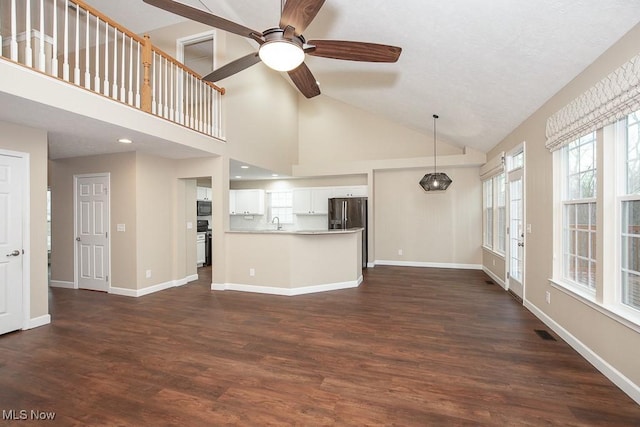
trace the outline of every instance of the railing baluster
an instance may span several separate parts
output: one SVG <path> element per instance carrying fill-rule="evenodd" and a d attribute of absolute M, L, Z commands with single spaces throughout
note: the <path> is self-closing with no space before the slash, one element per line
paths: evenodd
<path fill-rule="evenodd" d="M 31 0 L 26 0 L 26 14 L 25 23 L 26 27 L 25 34 L 25 64 L 29 67 L 33 67 L 33 53 L 31 45 L 31 38 L 32 34 L 31 27 Z"/>
<path fill-rule="evenodd" d="M 130 38 L 129 59 L 129 68 L 128 99 L 128 103 L 129 105 L 133 105 L 133 42 L 133 38 Z"/>
<path fill-rule="evenodd" d="M 44 15 L 44 0 L 40 0 L 40 18 L 39 22 L 40 30 L 39 28 L 40 34 L 39 46 L 38 63 L 38 69 L 43 72 L 47 71 L 46 70 L 45 42 Z"/>
<path fill-rule="evenodd" d="M 63 78 L 65 81 L 69 81 L 69 21 L 69 1 L 65 0 L 64 17 L 64 24 L 63 47 Z"/>
<path fill-rule="evenodd" d="M 10 59 L 14 61 L 18 61 L 18 54 L 17 31 L 17 19 L 16 0 L 11 0 L 11 30 L 10 53 Z"/>
<path fill-rule="evenodd" d="M 164 112 L 163 97 L 163 90 L 162 92 L 163 84 L 163 57 L 159 55 L 158 76 L 158 106 L 157 115 L 163 116 Z"/>
<path fill-rule="evenodd" d="M 79 9 L 80 9 L 78 5 L 76 5 L 75 33 L 75 43 L 74 66 L 74 82 L 76 85 L 80 85 L 80 70 L 79 66 L 80 58 L 80 49 L 79 38 L 80 40 L 79 31 L 80 22 L 79 15 Z"/>
<path fill-rule="evenodd" d="M 122 43 L 121 66 L 121 74 L 120 97 L 120 102 L 126 102 L 126 87 L 125 89 L 126 82 L 125 75 L 126 77 L 125 71 L 126 49 L 126 35 L 122 32 Z"/>
<path fill-rule="evenodd" d="M 118 31 L 116 27 L 114 27 L 113 36 L 114 34 L 113 49 L 113 86 L 111 95 L 114 99 L 118 100 L 118 50 L 117 52 L 118 46 Z"/>
<path fill-rule="evenodd" d="M 57 44 L 58 40 L 57 15 L 57 0 L 54 0 L 53 9 L 53 35 L 52 33 L 53 39 L 52 53 L 51 64 L 51 73 L 54 77 L 58 77 L 59 73 L 58 74 Z"/>
<path fill-rule="evenodd" d="M 140 47 L 140 42 L 136 42 L 137 47 L 136 76 L 136 91 L 135 106 L 141 109 L 140 80 L 140 68 L 142 60 L 141 55 L 140 57 L 141 52 Z"/>
<path fill-rule="evenodd" d="M 165 73 L 164 86 L 164 117 L 167 118 L 169 117 L 169 102 L 168 91 L 169 69 L 169 62 L 167 58 L 165 58 L 165 64 L 164 69 Z"/>
<path fill-rule="evenodd" d="M 174 96 L 174 71 L 176 67 L 172 64 L 171 65 L 171 69 L 170 88 L 170 116 L 169 116 L 172 121 L 175 121 L 175 117 Z"/>
<path fill-rule="evenodd" d="M 99 43 L 100 35 L 99 37 L 100 31 L 100 18 L 96 16 L 96 29 L 95 33 L 96 37 L 95 60 L 95 66 L 94 87 L 94 91 L 100 93 L 101 84 L 100 75 L 100 41 Z"/>
<path fill-rule="evenodd" d="M 109 65 L 109 23 L 105 21 L 105 43 L 104 66 L 104 78 L 103 93 L 105 96 L 109 96 Z"/>
<path fill-rule="evenodd" d="M 85 88 L 90 89 L 91 87 L 90 61 L 90 13 L 86 12 L 86 17 L 85 40 L 85 65 L 84 82 Z"/>
<path fill-rule="evenodd" d="M 156 54 L 154 50 L 153 54 L 152 65 L 152 84 L 151 88 L 152 98 L 152 114 L 156 114 L 157 110 L 156 97 Z"/>

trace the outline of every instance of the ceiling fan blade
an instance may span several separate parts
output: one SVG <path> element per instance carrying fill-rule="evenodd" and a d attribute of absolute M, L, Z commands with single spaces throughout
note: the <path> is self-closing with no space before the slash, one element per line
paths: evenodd
<path fill-rule="evenodd" d="M 344 60 L 371 62 L 396 62 L 402 52 L 402 48 L 394 46 L 371 43 L 350 41 L 328 40 L 311 40 L 306 43 L 315 47 L 315 49 L 308 52 L 309 55 Z"/>
<path fill-rule="evenodd" d="M 315 78 L 307 66 L 303 63 L 295 69 L 288 72 L 291 79 L 296 86 L 303 95 L 307 98 L 311 98 L 316 96 L 320 94 L 320 89 Z"/>
<path fill-rule="evenodd" d="M 301 35 L 304 31 L 313 20 L 323 5 L 326 0 L 287 0 L 283 9 L 279 25 L 281 29 L 285 29 L 287 26 L 291 26 L 295 28 L 295 35 Z"/>
<path fill-rule="evenodd" d="M 205 11 L 171 0 L 142 0 L 146 3 L 162 9 L 198 22 L 232 33 L 253 39 L 252 34 L 262 35 L 262 33 L 217 16 Z"/>
<path fill-rule="evenodd" d="M 256 64 L 261 61 L 257 52 L 247 55 L 231 62 L 215 70 L 202 78 L 204 81 L 216 82 L 239 72 Z"/>

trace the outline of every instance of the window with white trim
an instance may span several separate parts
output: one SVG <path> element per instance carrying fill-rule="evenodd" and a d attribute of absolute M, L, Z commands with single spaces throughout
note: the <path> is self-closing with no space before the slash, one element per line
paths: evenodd
<path fill-rule="evenodd" d="M 485 248 L 490 249 L 500 254 L 504 254 L 506 243 L 506 209 L 505 174 L 504 172 L 483 181 L 483 244 Z"/>
<path fill-rule="evenodd" d="M 496 251 L 501 254 L 505 254 L 506 244 L 506 177 L 504 172 L 494 177 L 494 187 L 496 194 L 496 211 L 497 215 L 496 226 L 496 234 L 497 242 Z"/>
<path fill-rule="evenodd" d="M 620 303 L 635 310 L 640 310 L 640 110 L 628 116 L 625 121 L 623 138 L 619 138 L 623 148 L 618 152 L 622 154 L 623 166 L 620 172 L 623 176 L 618 182 L 622 182 L 621 196 L 619 197 L 620 209 Z"/>
<path fill-rule="evenodd" d="M 561 151 L 563 161 L 562 176 L 563 181 L 562 208 L 562 278 L 572 284 L 579 286 L 590 292 L 595 292 L 596 286 L 596 186 L 597 179 L 596 156 L 596 133 L 592 132 L 564 146 Z"/>
<path fill-rule="evenodd" d="M 293 213 L 293 200 L 292 191 L 274 191 L 269 193 L 269 220 L 272 221 L 274 217 L 278 217 L 280 224 L 293 224 L 294 220 Z"/>
<path fill-rule="evenodd" d="M 483 182 L 483 230 L 483 234 L 484 246 L 488 248 L 493 248 L 493 179 L 489 179 Z"/>

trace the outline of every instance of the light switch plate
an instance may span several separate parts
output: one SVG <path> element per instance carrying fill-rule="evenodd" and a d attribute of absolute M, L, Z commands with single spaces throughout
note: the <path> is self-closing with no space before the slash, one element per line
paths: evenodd
<path fill-rule="evenodd" d="M 124 224 L 117 224 L 117 232 L 125 232 L 126 230 L 126 225 Z"/>

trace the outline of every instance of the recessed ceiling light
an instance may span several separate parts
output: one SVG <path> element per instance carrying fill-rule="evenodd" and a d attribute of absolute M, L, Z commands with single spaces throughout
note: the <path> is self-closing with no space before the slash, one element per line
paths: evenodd
<path fill-rule="evenodd" d="M 245 165 L 242 165 L 241 168 L 244 169 L 249 169 L 249 166 Z"/>
<path fill-rule="evenodd" d="M 272 174 L 272 177 L 277 177 L 280 175 L 276 174 Z"/>
<path fill-rule="evenodd" d="M 243 176 L 236 175 L 235 178 L 237 179 L 241 179 L 242 177 Z"/>
<path fill-rule="evenodd" d="M 120 143 L 127 144 L 131 144 L 133 141 L 131 139 L 125 138 L 122 138 L 118 139 L 119 144 Z"/>

